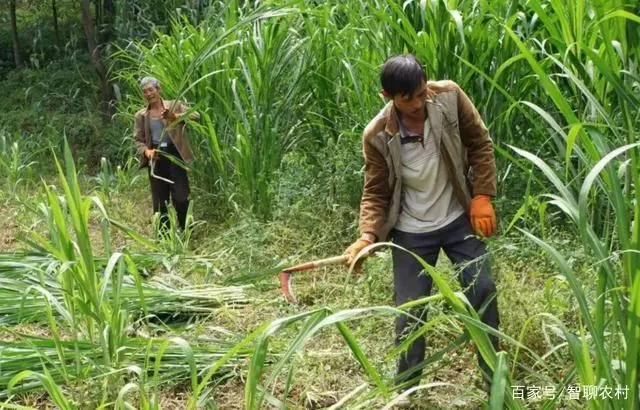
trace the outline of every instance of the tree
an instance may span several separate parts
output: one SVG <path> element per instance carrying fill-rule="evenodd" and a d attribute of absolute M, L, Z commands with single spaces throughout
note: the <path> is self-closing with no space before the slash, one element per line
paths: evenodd
<path fill-rule="evenodd" d="M 84 30 L 92 65 L 99 77 L 101 87 L 102 109 L 103 117 L 105 121 L 109 121 L 113 112 L 111 103 L 112 99 L 112 92 L 111 87 L 108 81 L 108 74 L 104 64 L 103 64 L 98 45 L 96 39 L 94 22 L 92 17 L 90 0 L 82 0 L 81 6 L 82 20 Z"/>
<path fill-rule="evenodd" d="M 24 63 L 21 49 L 18 37 L 17 29 L 16 14 L 16 0 L 9 0 L 9 8 L 11 27 L 11 32 L 13 47 L 14 58 L 15 64 L 17 68 L 23 67 Z"/>

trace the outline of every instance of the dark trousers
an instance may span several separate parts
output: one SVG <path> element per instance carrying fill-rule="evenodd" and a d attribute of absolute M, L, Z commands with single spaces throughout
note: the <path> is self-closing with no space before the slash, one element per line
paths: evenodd
<path fill-rule="evenodd" d="M 167 182 L 152 176 L 150 166 L 149 169 L 149 175 L 154 213 L 159 212 L 161 215 L 161 230 L 166 229 L 169 224 L 169 219 L 167 213 L 167 204 L 170 199 L 176 211 L 180 227 L 184 230 L 186 222 L 186 218 L 189 205 L 189 182 L 187 171 L 167 158 L 159 153 L 155 160 L 154 174 L 174 182 L 173 184 Z M 170 145 L 166 149 L 162 149 L 164 153 L 180 158 L 175 146 Z"/>
<path fill-rule="evenodd" d="M 435 267 L 440 250 L 443 249 L 452 262 L 461 269 L 459 280 L 467 298 L 477 311 L 488 298 L 494 297 L 486 307 L 481 318 L 484 323 L 496 329 L 499 325 L 499 315 L 495 296 L 496 286 L 490 275 L 489 262 L 485 244 L 474 236 L 466 213 L 447 226 L 436 231 L 427 233 L 407 233 L 394 230 L 391 234 L 393 242 L 416 253 L 430 265 Z M 432 278 L 424 271 L 418 261 L 410 254 L 394 247 L 392 253 L 394 276 L 394 293 L 396 306 L 429 295 L 432 287 Z M 425 356 L 425 339 L 422 335 L 402 354 L 398 362 L 398 382 L 412 381 L 417 384 L 422 373 L 420 366 L 413 373 L 410 369 L 420 365 Z M 417 329 L 414 322 L 403 315 L 396 318 L 395 328 L 396 332 L 396 344 L 400 343 L 408 334 Z M 478 352 L 478 360 L 485 377 L 491 377 L 491 371 Z M 426 308 L 422 307 L 410 313 L 426 321 Z M 493 335 L 488 335 L 496 350 L 498 349 L 498 339 Z"/>

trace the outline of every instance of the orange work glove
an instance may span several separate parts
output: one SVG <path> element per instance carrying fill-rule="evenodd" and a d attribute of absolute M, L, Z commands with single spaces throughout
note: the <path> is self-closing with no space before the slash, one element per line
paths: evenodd
<path fill-rule="evenodd" d="M 491 201 L 491 197 L 487 195 L 477 195 L 472 199 L 470 212 L 471 224 L 474 231 L 478 234 L 482 234 L 485 238 L 494 235 L 496 231 L 496 216 Z"/>
<path fill-rule="evenodd" d="M 347 248 L 344 253 L 347 257 L 344 263 L 346 267 L 350 267 L 359 252 L 367 246 L 372 244 L 372 241 L 365 239 L 361 238 L 356 241 Z M 354 266 L 354 272 L 360 273 L 362 264 L 364 260 L 368 255 L 362 255 L 356 262 Z"/>

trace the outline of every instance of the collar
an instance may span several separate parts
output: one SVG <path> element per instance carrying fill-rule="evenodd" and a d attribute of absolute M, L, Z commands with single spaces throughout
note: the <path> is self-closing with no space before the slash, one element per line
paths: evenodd
<path fill-rule="evenodd" d="M 393 136 L 400 132 L 399 121 L 399 115 L 392 101 L 390 101 L 387 106 L 384 113 L 385 119 L 385 132 L 390 135 Z M 439 104 L 428 95 L 425 101 L 424 108 L 426 113 L 428 113 L 428 109 L 427 104 Z"/>
<path fill-rule="evenodd" d="M 167 103 L 170 101 L 163 99 L 161 99 L 161 102 L 164 109 L 166 109 L 167 105 Z M 147 104 L 146 108 L 144 112 L 145 115 L 149 113 L 148 112 L 150 109 L 150 104 Z"/>

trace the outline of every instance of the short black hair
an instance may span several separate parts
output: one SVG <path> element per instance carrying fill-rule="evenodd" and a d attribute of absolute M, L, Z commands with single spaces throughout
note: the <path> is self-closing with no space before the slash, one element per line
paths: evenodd
<path fill-rule="evenodd" d="M 403 95 L 412 96 L 419 87 L 423 81 L 427 82 L 427 75 L 420 61 L 412 54 L 396 55 L 388 59 L 383 66 L 381 71 L 380 78 L 382 88 L 392 97 L 399 95 Z"/>

